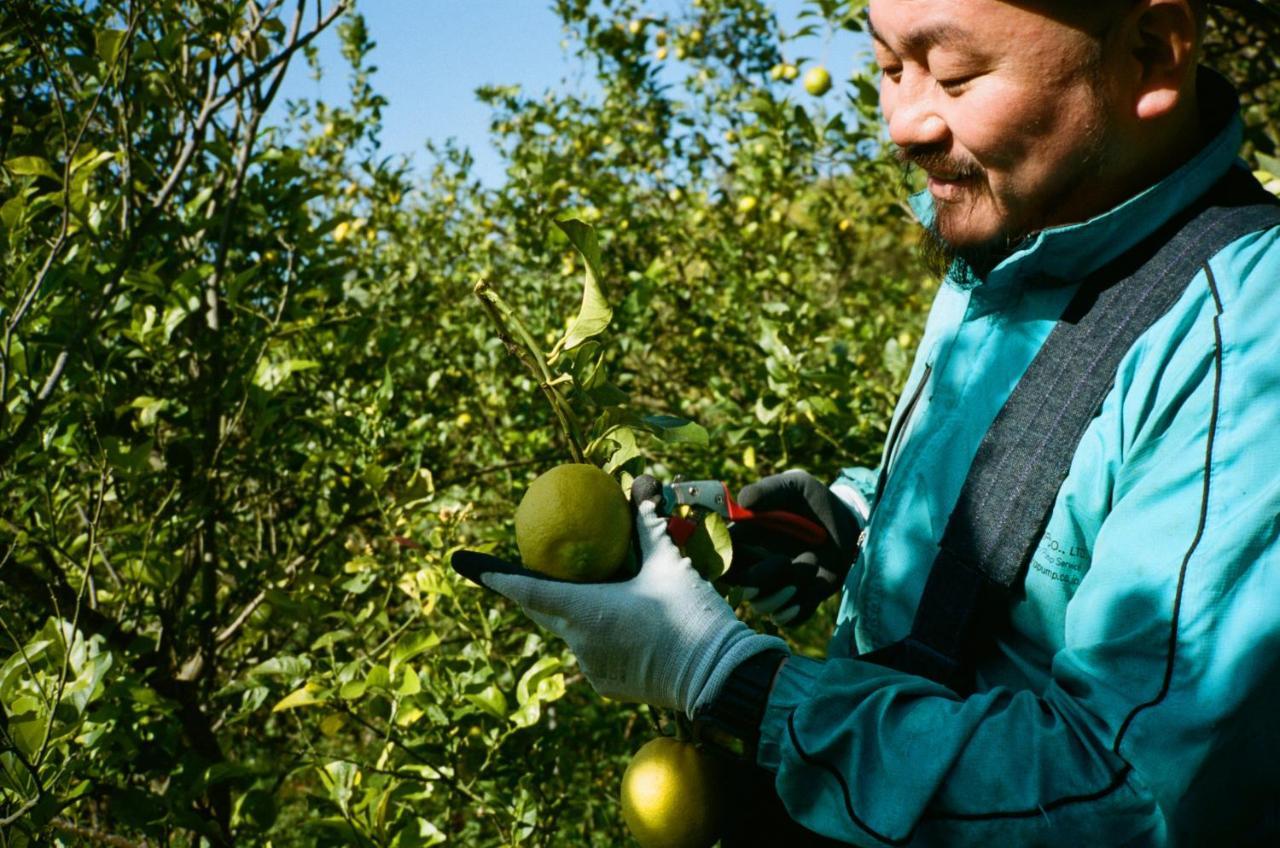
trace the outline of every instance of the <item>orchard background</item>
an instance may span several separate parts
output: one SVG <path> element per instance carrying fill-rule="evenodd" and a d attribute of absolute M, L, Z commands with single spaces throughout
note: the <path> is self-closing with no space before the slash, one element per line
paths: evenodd
<path fill-rule="evenodd" d="M 911 186 L 882 140 L 872 69 L 837 81 L 838 108 L 807 95 L 785 66 L 809 67 L 795 39 L 862 25 L 864 0 L 808 0 L 803 30 L 784 34 L 768 5 L 754 0 L 694 0 L 670 15 L 632 0 L 554 0 L 576 68 L 600 86 L 593 99 L 511 86 L 480 89 L 507 165 L 503 185 L 484 187 L 465 148 L 437 144 L 416 167 L 382 153 L 374 43 L 353 3 L 334 0 L 0 0 L 0 845 L 627 845 L 616 798 L 622 768 L 652 732 L 648 711 L 596 698 L 560 641 L 547 639 L 508 603 L 459 580 L 446 563 L 460 545 L 514 554 L 511 515 L 535 473 L 569 458 L 570 446 L 537 381 L 510 352 L 472 287 L 485 280 L 546 349 L 580 310 L 585 263 L 554 222 L 574 217 L 596 228 L 608 328 L 557 358 L 558 393 L 595 441 L 599 458 L 619 472 L 723 478 L 733 486 L 796 465 L 829 477 L 843 464 L 873 464 L 936 280 L 913 251 L 918 236 L 903 201 Z M 1247 22 L 1225 14 L 1211 25 L 1209 60 L 1241 85 L 1249 128 L 1246 157 L 1280 189 L 1278 53 Z M 350 95 L 341 102 L 293 101 L 270 112 L 284 75 L 308 74 L 318 32 L 339 31 Z M 798 651 L 821 655 L 831 607 L 789 637 Z"/>

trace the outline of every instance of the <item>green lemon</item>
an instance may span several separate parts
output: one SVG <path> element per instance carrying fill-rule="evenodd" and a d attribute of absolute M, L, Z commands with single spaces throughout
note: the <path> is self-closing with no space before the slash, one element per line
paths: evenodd
<path fill-rule="evenodd" d="M 516 540 L 524 566 L 556 578 L 580 582 L 598 582 L 610 578 L 626 560 L 632 529 L 631 509 L 617 482 L 607 473 L 592 464 L 564 464 L 551 469 L 533 480 L 521 501 L 515 515 Z"/>
<path fill-rule="evenodd" d="M 647 743 L 635 754 L 623 776 L 621 798 L 623 816 L 630 831 L 642 848 L 708 848 L 718 839 L 723 808 L 723 797 L 719 784 L 717 763 L 690 743 L 667 737 L 660 737 Z"/>
<path fill-rule="evenodd" d="M 804 87 L 808 93 L 814 96 L 821 96 L 830 90 L 832 83 L 830 74 L 823 66 L 817 66 L 806 72 L 803 82 Z"/>

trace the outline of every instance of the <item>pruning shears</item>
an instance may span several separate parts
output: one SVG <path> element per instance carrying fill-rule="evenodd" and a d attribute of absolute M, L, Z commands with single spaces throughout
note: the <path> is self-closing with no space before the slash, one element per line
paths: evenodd
<path fill-rule="evenodd" d="M 661 484 L 662 500 L 657 512 L 668 517 L 668 533 L 677 544 L 683 546 L 698 526 L 695 521 L 679 516 L 676 511 L 679 506 L 689 506 L 717 513 L 728 522 L 753 522 L 760 526 L 791 537 L 804 544 L 817 547 L 829 539 L 826 531 L 819 523 L 798 514 L 782 510 L 767 510 L 755 511 L 742 507 L 732 497 L 726 484 L 718 480 L 694 480 Z"/>

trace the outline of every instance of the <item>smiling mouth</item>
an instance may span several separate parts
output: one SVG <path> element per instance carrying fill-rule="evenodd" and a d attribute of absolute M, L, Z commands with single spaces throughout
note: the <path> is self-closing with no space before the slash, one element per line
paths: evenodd
<path fill-rule="evenodd" d="M 947 183 L 956 183 L 973 181 L 977 175 L 970 172 L 948 172 L 926 171 L 926 174 L 929 180 Z"/>
<path fill-rule="evenodd" d="M 936 200 L 944 202 L 958 200 L 975 181 L 975 175 L 959 174 L 950 175 L 929 173 L 927 177 L 927 188 Z"/>

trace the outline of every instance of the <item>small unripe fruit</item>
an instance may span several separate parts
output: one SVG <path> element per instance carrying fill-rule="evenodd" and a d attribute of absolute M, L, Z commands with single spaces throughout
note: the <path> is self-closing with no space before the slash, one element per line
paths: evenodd
<path fill-rule="evenodd" d="M 818 66 L 809 70 L 805 75 L 803 84 L 807 92 L 814 96 L 822 96 L 830 90 L 831 86 L 831 78 L 829 73 L 823 66 Z"/>

